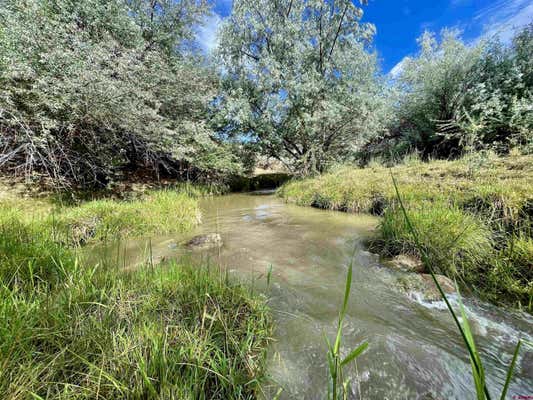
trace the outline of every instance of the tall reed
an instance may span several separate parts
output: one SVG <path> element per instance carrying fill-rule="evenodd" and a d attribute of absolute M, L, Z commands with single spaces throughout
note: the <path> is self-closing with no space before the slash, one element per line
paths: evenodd
<path fill-rule="evenodd" d="M 334 344 L 332 344 L 326 335 L 325 338 L 328 348 L 327 358 L 328 362 L 329 381 L 328 390 L 328 399 L 335 400 L 342 398 L 346 400 L 349 390 L 349 379 L 344 379 L 343 370 L 368 348 L 368 344 L 366 341 L 362 343 L 354 349 L 344 358 L 341 355 L 341 350 L 343 326 L 344 319 L 346 315 L 352 280 L 353 262 L 355 254 L 352 254 L 347 273 L 343 302 L 339 314 L 337 324 L 337 332 Z"/>

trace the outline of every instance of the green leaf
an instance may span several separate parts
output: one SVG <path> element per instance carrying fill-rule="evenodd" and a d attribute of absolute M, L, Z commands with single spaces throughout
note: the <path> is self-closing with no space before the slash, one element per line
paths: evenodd
<path fill-rule="evenodd" d="M 467 343 L 466 343 L 470 350 L 470 358 L 474 380 L 476 387 L 476 391 L 478 400 L 484 400 L 489 397 L 486 392 L 485 383 L 485 376 L 482 364 L 475 343 L 464 307 L 460 295 L 459 297 L 459 303 L 462 320 L 462 324 L 464 333 Z"/>
<path fill-rule="evenodd" d="M 353 259 L 355 255 L 355 249 L 353 253 L 351 258 L 346 279 L 345 289 L 343 303 L 341 311 L 339 315 L 337 334 L 334 349 L 334 353 L 338 354 L 340 346 L 342 333 L 342 325 L 346 312 L 351 289 L 353 266 Z"/>
<path fill-rule="evenodd" d="M 517 358 L 522 342 L 523 341 L 519 340 L 515 348 L 514 354 L 510 365 L 508 369 L 508 370 L 504 387 L 500 398 L 501 400 L 505 400 L 505 399 L 508 389 L 512 376 L 515 366 Z"/>
<path fill-rule="evenodd" d="M 365 351 L 368 347 L 368 342 L 364 342 L 355 349 L 342 360 L 341 365 L 343 367 L 348 364 L 354 360 Z"/>

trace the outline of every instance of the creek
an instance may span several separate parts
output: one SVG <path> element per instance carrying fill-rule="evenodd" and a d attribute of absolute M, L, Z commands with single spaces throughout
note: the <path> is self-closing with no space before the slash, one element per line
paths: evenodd
<path fill-rule="evenodd" d="M 197 253 L 193 256 L 225 269 L 232 275 L 245 280 L 267 296 L 275 321 L 274 339 L 268 353 L 268 373 L 272 383 L 265 387 L 265 398 L 271 398 L 282 387 L 281 399 L 322 399 L 326 397 L 327 373 L 325 334 L 333 341 L 336 331 L 336 321 L 342 298 L 348 265 L 353 256 L 353 280 L 343 338 L 343 347 L 346 352 L 365 340 L 369 342 L 369 348 L 350 369 L 352 398 L 381 399 L 475 399 L 475 393 L 467 351 L 449 313 L 442 302 L 425 303 L 408 296 L 397 288 L 398 272 L 382 266 L 379 257 L 366 251 L 365 243 L 379 222 L 376 217 L 305 208 L 286 204 L 274 194 L 258 193 L 234 194 L 202 200 L 203 223 L 194 231 L 181 236 L 174 235 L 151 238 L 151 257 L 157 259 L 179 257 L 188 252 L 179 244 L 196 235 L 206 233 L 219 233 L 224 241 L 221 248 Z M 532 341 L 533 318 L 528 314 L 502 309 L 467 296 L 463 300 L 487 372 L 489 388 L 495 397 L 501 391 L 516 342 L 520 338 Z M 533 352 L 523 345 L 508 396 L 533 396 Z M 131 265 L 143 261 L 147 254 L 145 239 L 124 242 L 126 262 Z M 457 305 L 457 299 L 452 297 L 452 304 Z"/>

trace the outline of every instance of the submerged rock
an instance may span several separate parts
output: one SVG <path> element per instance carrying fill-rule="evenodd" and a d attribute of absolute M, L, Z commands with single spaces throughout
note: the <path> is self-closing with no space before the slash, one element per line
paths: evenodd
<path fill-rule="evenodd" d="M 425 267 L 421 260 L 414 256 L 402 254 L 394 257 L 394 258 L 385 264 L 395 269 L 408 272 L 416 272 L 420 273 L 425 272 Z"/>
<path fill-rule="evenodd" d="M 441 295 L 430 274 L 409 273 L 404 275 L 398 279 L 398 281 L 403 290 L 411 297 L 421 299 L 419 300 L 430 302 L 442 300 Z M 443 275 L 436 275 L 437 280 L 445 293 L 446 294 L 452 294 L 456 292 L 454 281 Z"/>
<path fill-rule="evenodd" d="M 223 243 L 221 236 L 217 233 L 210 233 L 196 236 L 189 240 L 185 245 L 188 248 L 192 250 L 205 250 L 213 248 L 221 247 Z"/>
<path fill-rule="evenodd" d="M 370 259 L 377 260 L 379 259 L 379 254 L 373 253 L 369 251 L 363 250 L 362 250 L 358 253 L 361 255 L 365 257 Z"/>
<path fill-rule="evenodd" d="M 96 217 L 90 217 L 77 221 L 70 226 L 70 240 L 77 245 L 82 245 L 86 243 L 91 239 L 95 237 L 97 232 L 98 226 L 101 222 L 100 218 Z"/>

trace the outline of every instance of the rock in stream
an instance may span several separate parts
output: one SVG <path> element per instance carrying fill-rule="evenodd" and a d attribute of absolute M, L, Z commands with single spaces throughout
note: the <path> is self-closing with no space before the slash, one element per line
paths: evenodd
<path fill-rule="evenodd" d="M 217 233 L 210 233 L 208 234 L 204 234 L 196 236 L 190 239 L 185 245 L 188 249 L 195 250 L 204 250 L 221 247 L 223 243 L 221 236 Z"/>
<path fill-rule="evenodd" d="M 409 255 L 402 254 L 396 256 L 391 260 L 387 262 L 387 265 L 394 269 L 407 272 L 414 272 L 421 273 L 425 272 L 425 268 L 422 261 L 416 257 Z"/>
<path fill-rule="evenodd" d="M 404 275 L 397 279 L 402 289 L 402 290 L 406 292 L 408 296 L 420 299 L 420 300 L 430 302 L 442 300 L 441 295 L 430 274 L 412 273 L 407 273 Z M 444 275 L 436 275 L 437 280 L 445 293 L 446 294 L 452 294 L 456 292 L 455 286 L 453 281 Z"/>

